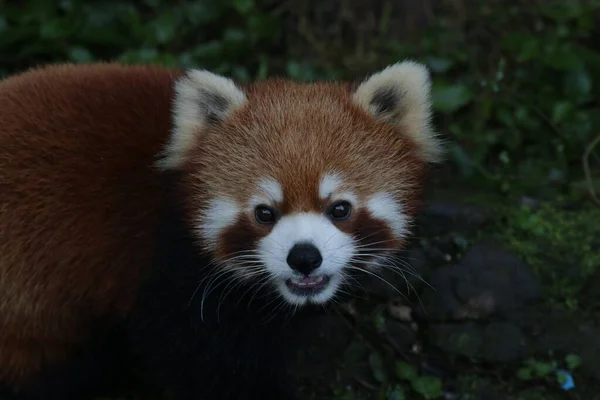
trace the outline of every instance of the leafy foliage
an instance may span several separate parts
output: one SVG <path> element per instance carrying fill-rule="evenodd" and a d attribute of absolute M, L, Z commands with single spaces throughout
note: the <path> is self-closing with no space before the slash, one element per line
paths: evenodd
<path fill-rule="evenodd" d="M 436 124 L 448 140 L 449 162 L 440 173 L 445 185 L 470 185 L 478 194 L 496 192 L 512 200 L 516 194 L 544 200 L 573 199 L 596 192 L 600 198 L 600 152 L 591 147 L 600 131 L 600 0 L 548 0 L 515 1 L 487 0 L 392 0 L 115 0 L 100 2 L 77 0 L 0 0 L 0 78 L 43 63 L 71 61 L 78 63 L 115 60 L 128 63 L 152 63 L 183 68 L 201 67 L 245 81 L 283 74 L 298 80 L 354 79 L 408 57 L 426 63 L 432 72 Z M 581 303 L 581 290 L 586 280 L 597 273 L 600 218 L 598 211 L 548 205 L 536 209 L 503 207 L 493 227 L 499 238 L 525 258 L 545 281 L 549 299 L 573 307 Z M 380 396 L 387 399 L 431 399 L 444 397 L 444 382 L 385 351 L 371 352 L 354 356 L 365 359 Z M 516 372 L 520 380 L 549 379 L 556 365 L 531 359 Z M 358 394 L 335 387 L 336 398 L 355 399 Z M 575 354 L 564 359 L 568 370 L 574 370 L 581 361 Z M 379 333 L 386 322 L 377 314 L 373 323 Z M 585 152 L 586 175 L 581 160 Z"/>
<path fill-rule="evenodd" d="M 409 57 L 427 63 L 435 75 L 434 96 L 438 126 L 449 139 L 450 163 L 464 180 L 505 192 L 520 190 L 553 192 L 572 189 L 564 182 L 581 178 L 580 158 L 586 144 L 600 133 L 600 109 L 596 93 L 600 81 L 599 0 L 510 2 L 494 1 L 451 1 L 414 3 L 364 0 L 342 1 L 213 0 L 168 2 L 164 0 L 93 2 L 78 0 L 16 2 L 0 0 L 0 75 L 6 75 L 41 63 L 62 61 L 85 62 L 101 60 L 118 60 L 130 63 L 148 62 L 181 67 L 203 67 L 244 80 L 284 74 L 300 80 L 356 78 L 390 63 Z M 558 182 L 567 185 L 548 189 L 548 183 Z"/>

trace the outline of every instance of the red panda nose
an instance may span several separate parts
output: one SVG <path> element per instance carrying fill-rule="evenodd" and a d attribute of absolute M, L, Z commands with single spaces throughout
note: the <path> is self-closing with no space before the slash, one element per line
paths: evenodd
<path fill-rule="evenodd" d="M 293 246 L 288 255 L 287 260 L 288 265 L 294 270 L 308 276 L 313 271 L 321 265 L 322 261 L 322 257 L 320 252 L 314 244 L 306 243 L 300 243 Z"/>

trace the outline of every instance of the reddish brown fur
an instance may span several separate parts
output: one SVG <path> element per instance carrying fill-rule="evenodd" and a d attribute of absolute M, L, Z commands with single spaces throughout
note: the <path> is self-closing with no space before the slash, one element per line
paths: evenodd
<path fill-rule="evenodd" d="M 189 193 L 188 203 L 192 226 L 196 225 L 199 206 L 208 200 L 208 196 L 217 193 L 230 197 L 242 205 L 255 193 L 255 185 L 259 178 L 269 176 L 281 183 L 285 197 L 278 211 L 283 215 L 304 211 L 323 211 L 326 204 L 318 196 L 318 188 L 322 175 L 332 170 L 342 173 L 351 190 L 363 201 L 376 192 L 398 193 L 396 199 L 402 204 L 407 215 L 412 216 L 418 208 L 419 191 L 424 178 L 426 163 L 419 159 L 415 152 L 415 145 L 399 128 L 377 121 L 354 103 L 350 97 L 354 86 L 350 84 L 328 83 L 304 84 L 275 80 L 252 85 L 245 89 L 249 102 L 222 124 L 202 135 L 199 146 L 195 147 L 187 163 L 182 167 L 188 172 L 186 186 L 199 189 Z M 221 247 L 230 247 L 224 239 L 242 235 L 254 238 L 247 247 L 269 232 L 254 222 L 254 213 L 246 214 L 246 221 L 231 228 L 222 236 Z M 363 229 L 357 213 L 349 222 L 338 224 L 341 230 L 355 233 Z M 216 253 L 223 258 L 231 249 L 220 248 Z M 390 239 L 389 246 L 399 244 Z M 210 166 L 210 170 L 198 166 Z"/>
<path fill-rule="evenodd" d="M 88 337 L 92 321 L 101 317 L 120 317 L 126 315 L 134 300 L 140 273 L 151 261 L 149 252 L 157 229 L 157 211 L 166 196 L 151 166 L 170 133 L 173 82 L 182 72 L 153 67 L 125 67 L 109 64 L 90 66 L 58 66 L 22 74 L 0 83 L 0 288 L 0 379 L 21 380 L 44 362 L 59 359 Z M 253 183 L 267 172 L 284 186 L 283 213 L 321 209 L 323 205 L 317 194 L 321 174 L 333 168 L 343 174 L 361 200 L 377 191 L 394 192 L 408 213 L 414 214 L 425 165 L 415 154 L 415 144 L 405 137 L 400 129 L 378 122 L 351 101 L 351 86 L 325 83 L 302 85 L 278 80 L 247 86 L 248 104 L 219 126 L 204 133 L 190 160 L 182 168 L 186 174 L 183 187 L 190 213 L 190 224 L 195 228 L 199 207 L 217 192 L 243 203 L 254 193 Z M 220 256 L 239 250 L 236 246 L 249 246 L 268 232 L 268 228 L 257 226 L 250 213 L 222 235 Z M 375 233 L 379 241 L 390 238 L 385 224 L 360 210 L 347 222 L 339 224 L 340 229 L 363 236 Z M 302 154 L 303 164 L 298 163 L 298 154 Z"/>
<path fill-rule="evenodd" d="M 225 230 L 221 236 L 221 241 L 223 244 L 219 249 L 217 256 L 223 259 L 229 258 L 233 254 L 237 254 L 242 251 L 254 248 L 267 229 L 252 223 L 252 221 L 244 218 L 241 218 L 232 226 L 229 229 Z"/>
<path fill-rule="evenodd" d="M 164 193 L 150 167 L 169 132 L 173 81 L 179 72 L 149 67 L 122 67 L 115 65 L 91 66 L 58 66 L 17 75 L 0 83 L 0 294 L 0 379 L 20 379 L 32 372 L 45 360 L 51 361 L 63 357 L 76 344 L 86 340 L 93 319 L 104 316 L 118 317 L 126 314 L 134 299 L 140 268 L 149 262 L 148 253 L 156 226 L 156 211 Z"/>
<path fill-rule="evenodd" d="M 360 245 L 365 246 L 363 250 L 367 251 L 371 248 L 380 248 L 384 247 L 393 248 L 399 245 L 398 241 L 395 239 L 386 223 L 373 218 L 367 210 L 360 210 L 353 223 L 351 232 L 357 239 L 361 239 L 362 241 Z"/>

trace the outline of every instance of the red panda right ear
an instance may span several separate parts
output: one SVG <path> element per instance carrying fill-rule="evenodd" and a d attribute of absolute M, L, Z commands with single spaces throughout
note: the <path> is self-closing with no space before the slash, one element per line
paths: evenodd
<path fill-rule="evenodd" d="M 156 164 L 161 169 L 176 169 L 185 161 L 185 157 L 188 152 L 196 143 L 196 139 L 206 127 L 224 120 L 235 110 L 243 106 L 247 100 L 245 93 L 230 79 L 204 70 L 191 70 L 175 82 L 175 95 L 173 101 L 173 128 L 170 139 Z"/>
<path fill-rule="evenodd" d="M 442 142 L 433 128 L 431 122 L 432 107 L 431 88 L 431 79 L 428 69 L 422 64 L 407 60 L 389 66 L 369 77 L 359 85 L 352 95 L 353 101 L 377 120 L 397 126 L 403 127 L 404 134 L 410 137 L 418 146 L 421 159 L 430 162 L 438 162 L 442 160 L 443 150 Z"/>

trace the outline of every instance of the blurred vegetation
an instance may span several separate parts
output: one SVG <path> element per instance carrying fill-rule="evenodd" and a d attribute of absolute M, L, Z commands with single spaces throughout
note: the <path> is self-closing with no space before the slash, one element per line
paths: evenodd
<path fill-rule="evenodd" d="M 600 179 L 594 176 L 600 158 L 594 150 L 589 153 L 590 175 L 586 181 L 581 158 L 587 147 L 600 132 L 600 109 L 598 101 L 600 78 L 600 0 L 506 2 L 495 0 L 478 1 L 456 0 L 411 2 L 407 0 L 214 0 L 192 1 L 141 0 L 93 2 L 78 0 L 41 0 L 19 1 L 0 0 L 0 74 L 5 75 L 45 62 L 115 60 L 131 63 L 148 62 L 181 67 L 204 67 L 242 80 L 259 79 L 274 75 L 284 75 L 303 80 L 362 78 L 366 74 L 403 58 L 413 58 L 426 63 L 434 74 L 434 94 L 437 124 L 449 140 L 451 173 L 482 188 L 507 193 L 532 193 L 552 196 L 572 190 L 589 194 L 600 184 Z"/>
<path fill-rule="evenodd" d="M 437 186 L 454 192 L 463 198 L 492 199 L 495 220 L 486 236 L 498 237 L 525 258 L 543 278 L 550 299 L 576 309 L 582 301 L 578 295 L 586 279 L 596 273 L 600 217 L 600 91 L 600 0 L 532 0 L 528 1 L 472 0 L 168 0 L 138 0 L 93 2 L 82 0 L 0 0 L 0 77 L 44 63 L 69 61 L 82 62 L 117 60 L 128 63 L 151 63 L 180 67 L 202 67 L 244 81 L 282 75 L 301 80 L 359 79 L 389 64 L 409 57 L 427 64 L 432 71 L 436 126 L 449 142 L 448 162 L 436 173 Z M 400 362 L 391 373 L 421 398 L 439 398 L 439 384 L 415 373 L 409 365 Z M 405 398 L 403 388 L 394 388 L 387 398 Z M 468 185 L 469 191 L 457 190 Z"/>

